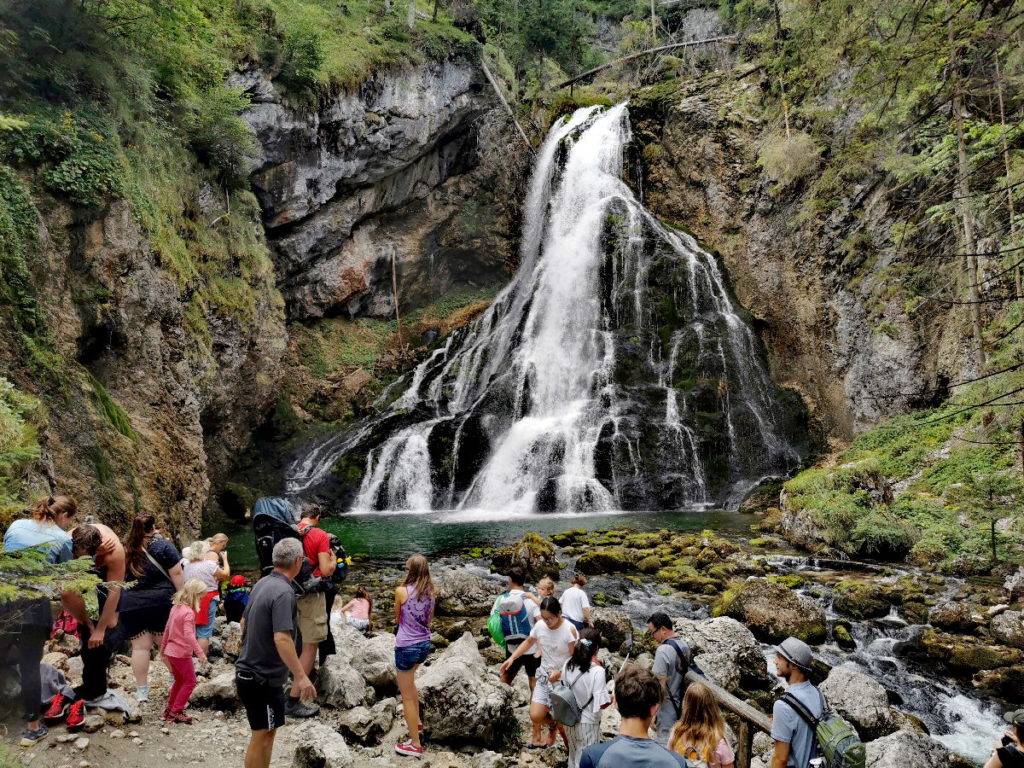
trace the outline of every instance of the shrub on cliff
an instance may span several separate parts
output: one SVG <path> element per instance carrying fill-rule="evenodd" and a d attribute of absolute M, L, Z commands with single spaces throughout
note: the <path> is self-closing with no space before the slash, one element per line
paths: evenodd
<path fill-rule="evenodd" d="M 32 463 L 38 458 L 40 451 L 36 433 L 36 423 L 40 410 L 40 404 L 36 399 L 16 389 L 10 381 L 0 375 L 0 528 L 5 528 L 24 504 L 23 489 L 25 473 Z"/>
<path fill-rule="evenodd" d="M 778 134 L 767 137 L 762 144 L 758 154 L 758 163 L 773 180 L 777 182 L 780 189 L 810 175 L 816 171 L 820 163 L 821 147 L 810 135 L 800 131 L 794 131 L 787 134 Z"/>

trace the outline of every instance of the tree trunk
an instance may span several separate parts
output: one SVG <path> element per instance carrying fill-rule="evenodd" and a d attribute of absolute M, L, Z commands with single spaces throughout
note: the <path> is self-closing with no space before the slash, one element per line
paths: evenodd
<path fill-rule="evenodd" d="M 657 39 L 657 18 L 655 4 L 655 0 L 650 0 L 651 24 L 651 37 L 652 45 Z"/>
<path fill-rule="evenodd" d="M 407 9 L 407 24 L 410 29 L 415 28 L 416 18 L 416 5 L 415 0 L 410 0 Z"/>
<path fill-rule="evenodd" d="M 957 140 L 958 171 L 955 189 L 964 237 L 964 256 L 968 282 L 968 294 L 976 367 L 980 373 L 986 362 L 983 344 L 976 240 L 974 230 L 974 225 L 969 203 L 970 187 L 968 180 L 969 172 L 963 123 L 963 112 L 964 108 L 962 94 L 958 88 L 951 104 L 954 112 Z"/>
<path fill-rule="evenodd" d="M 993 519 L 990 526 L 991 542 L 992 563 L 994 567 L 998 563 L 996 543 L 996 527 L 997 521 Z"/>
<path fill-rule="evenodd" d="M 1003 91 L 1002 74 L 998 54 L 995 57 L 996 87 L 1000 117 L 1002 150 L 1007 188 L 1007 200 L 1011 238 L 1015 242 L 1014 236 L 1016 232 L 1015 207 L 1013 192 L 1009 187 L 1010 183 L 1011 166 L 1007 138 L 1007 130 Z M 1015 296 L 1024 296 L 1024 286 L 1022 286 L 1022 272 L 1019 264 L 1014 269 Z"/>
<path fill-rule="evenodd" d="M 436 22 L 437 20 L 439 5 L 440 0 L 434 0 L 433 10 L 432 17 L 432 21 Z"/>

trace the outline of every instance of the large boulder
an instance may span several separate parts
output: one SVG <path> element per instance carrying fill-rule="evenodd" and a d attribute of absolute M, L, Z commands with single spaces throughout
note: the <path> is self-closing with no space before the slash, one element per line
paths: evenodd
<path fill-rule="evenodd" d="M 752 632 L 736 620 L 728 617 L 697 620 L 681 618 L 673 620 L 675 631 L 688 643 L 694 654 L 694 660 L 710 679 L 729 690 L 753 690 L 761 688 L 771 689 L 777 683 L 770 674 L 760 646 Z"/>
<path fill-rule="evenodd" d="M 928 623 L 937 628 L 948 632 L 961 633 L 969 633 L 978 628 L 979 624 L 983 621 L 979 607 L 970 603 L 962 602 L 946 602 L 935 606 L 928 613 Z"/>
<path fill-rule="evenodd" d="M 509 745 L 519 732 L 513 707 L 513 691 L 511 687 L 500 684 L 493 672 L 488 670 L 473 637 L 466 633 L 452 644 L 428 667 L 421 672 L 417 682 L 426 727 L 430 732 L 432 741 L 456 745 L 475 744 L 499 750 Z"/>
<path fill-rule="evenodd" d="M 548 575 L 557 580 L 559 571 L 554 545 L 536 533 L 528 532 L 515 544 L 501 548 L 494 552 L 491 559 L 492 565 L 497 572 L 506 575 L 512 567 L 519 567 L 523 569 L 529 582 L 535 582 Z"/>
<path fill-rule="evenodd" d="M 946 768 L 950 765 L 952 755 L 950 751 L 927 735 L 908 730 L 898 730 L 891 734 L 866 743 L 866 768 L 905 768 L 909 766 L 916 768 Z"/>
<path fill-rule="evenodd" d="M 819 688 L 832 709 L 855 727 L 863 741 L 873 740 L 894 732 L 907 722 L 906 716 L 889 706 L 887 693 L 884 687 L 867 675 L 845 667 L 834 667 Z"/>
<path fill-rule="evenodd" d="M 293 768 L 352 768 L 353 758 L 343 736 L 325 724 L 315 721 L 307 721 L 297 728 L 295 734 L 296 747 L 293 762 Z"/>
<path fill-rule="evenodd" d="M 371 708 L 359 706 L 349 710 L 341 715 L 338 722 L 338 731 L 347 739 L 365 746 L 374 746 L 379 744 L 384 735 L 391 729 L 395 717 L 396 699 L 390 698 L 379 702 Z"/>
<path fill-rule="evenodd" d="M 1006 578 L 1003 588 L 1008 593 L 1008 598 L 1011 603 L 1016 600 L 1024 600 L 1024 566 L 1021 566 L 1013 573 Z"/>
<path fill-rule="evenodd" d="M 240 706 L 234 679 L 234 672 L 224 672 L 196 686 L 190 698 L 190 702 L 199 705 L 208 706 L 214 709 L 233 711 Z"/>
<path fill-rule="evenodd" d="M 637 566 L 637 560 L 629 551 L 621 547 L 611 547 L 604 549 L 598 549 L 587 551 L 578 558 L 575 568 L 578 572 L 588 575 L 597 575 L 635 570 Z"/>
<path fill-rule="evenodd" d="M 397 690 L 395 665 L 394 660 L 395 636 L 389 633 L 382 633 L 371 638 L 365 638 L 361 645 L 353 648 L 348 655 L 351 665 L 375 691 L 379 695 L 390 695 Z"/>
<path fill-rule="evenodd" d="M 601 607 L 592 607 L 591 614 L 595 628 L 600 632 L 607 647 L 613 651 L 619 651 L 626 640 L 632 637 L 633 631 L 632 623 L 627 615 L 623 611 L 611 608 Z"/>
<path fill-rule="evenodd" d="M 349 662 L 349 657 L 341 654 L 329 655 L 321 666 L 316 685 L 320 701 L 327 706 L 342 709 L 350 709 L 365 703 L 368 697 L 372 700 L 372 695 L 369 691 L 363 677 Z"/>
<path fill-rule="evenodd" d="M 497 596 L 502 593 L 505 585 L 496 579 L 487 579 L 465 569 L 445 571 L 439 579 L 436 611 L 440 615 L 454 616 L 471 615 L 488 615 Z"/>
<path fill-rule="evenodd" d="M 715 608 L 715 614 L 732 617 L 748 627 L 760 640 L 777 644 L 790 635 L 812 644 L 823 643 L 827 635 L 826 619 L 822 607 L 811 598 L 800 595 L 786 587 L 760 578 L 751 578 L 725 594 Z"/>
<path fill-rule="evenodd" d="M 868 581 L 850 580 L 838 583 L 835 587 L 833 594 L 833 606 L 835 610 L 859 620 L 882 617 L 889 613 L 891 606 L 888 586 Z"/>
<path fill-rule="evenodd" d="M 1006 611 L 992 618 L 990 626 L 990 631 L 994 639 L 998 642 L 1008 646 L 1024 649 L 1024 613 L 1017 611 Z"/>

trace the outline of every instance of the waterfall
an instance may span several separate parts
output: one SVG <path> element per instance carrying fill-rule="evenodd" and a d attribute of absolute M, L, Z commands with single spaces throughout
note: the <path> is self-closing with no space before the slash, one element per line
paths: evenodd
<path fill-rule="evenodd" d="M 352 511 L 460 509 L 500 515 L 698 507 L 735 502 L 762 477 L 789 473 L 800 462 L 800 428 L 782 393 L 768 377 L 759 340 L 742 317 L 716 261 L 688 235 L 663 225 L 642 207 L 621 177 L 624 151 L 631 138 L 626 104 L 607 109 L 588 107 L 556 123 L 540 148 L 525 205 L 519 270 L 482 316 L 427 357 L 415 370 L 406 390 L 376 423 L 358 425 L 348 439 L 329 438 L 295 461 L 287 482 L 291 493 L 332 485 L 343 496 L 338 475 L 351 475 L 356 457 L 363 464 L 357 491 L 348 490 Z M 336 469 L 343 458 L 347 472 Z"/>

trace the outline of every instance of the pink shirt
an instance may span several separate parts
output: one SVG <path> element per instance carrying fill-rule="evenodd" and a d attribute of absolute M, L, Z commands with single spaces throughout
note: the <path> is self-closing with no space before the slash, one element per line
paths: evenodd
<path fill-rule="evenodd" d="M 196 638 L 196 614 L 190 607 L 182 605 L 173 605 L 163 634 L 163 653 L 169 657 L 176 658 L 190 658 L 194 655 L 201 656 L 202 652 Z"/>
<path fill-rule="evenodd" d="M 354 598 L 347 606 L 349 612 L 352 618 L 363 620 L 369 620 L 370 616 L 370 605 L 369 601 L 363 598 Z"/>

